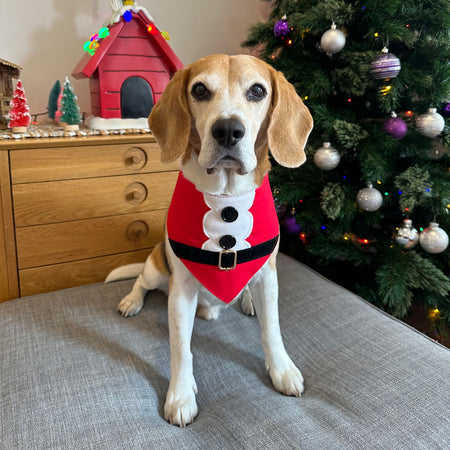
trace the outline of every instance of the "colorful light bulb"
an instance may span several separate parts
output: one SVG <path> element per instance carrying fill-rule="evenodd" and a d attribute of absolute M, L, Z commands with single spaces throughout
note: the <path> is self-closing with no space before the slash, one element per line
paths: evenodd
<path fill-rule="evenodd" d="M 126 22 L 130 22 L 132 19 L 132 14 L 128 9 L 123 15 L 123 17 Z"/>
<path fill-rule="evenodd" d="M 104 38 L 110 35 L 109 30 L 107 27 L 104 27 L 99 30 L 98 36 L 103 39 Z"/>

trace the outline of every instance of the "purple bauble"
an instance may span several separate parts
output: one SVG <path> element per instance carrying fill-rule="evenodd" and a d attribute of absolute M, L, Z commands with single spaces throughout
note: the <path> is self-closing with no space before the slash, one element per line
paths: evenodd
<path fill-rule="evenodd" d="M 442 109 L 440 112 L 441 115 L 446 118 L 450 117 L 450 102 L 447 102 L 443 104 Z"/>
<path fill-rule="evenodd" d="M 390 135 L 393 139 L 398 140 L 402 139 L 407 133 L 407 123 L 400 118 L 396 117 L 391 117 L 384 122 L 383 126 L 383 130 Z"/>
<path fill-rule="evenodd" d="M 300 233 L 301 229 L 301 227 L 296 221 L 295 216 L 290 214 L 284 220 L 284 226 L 286 233 L 293 235 Z"/>
<path fill-rule="evenodd" d="M 289 25 L 287 20 L 283 18 L 282 20 L 276 22 L 274 28 L 274 36 L 277 37 L 282 37 L 289 33 Z"/>
<path fill-rule="evenodd" d="M 370 72 L 373 77 L 377 79 L 391 79 L 396 77 L 400 71 L 401 67 L 400 60 L 393 54 L 388 52 L 387 47 L 382 49 L 383 54 L 377 56 L 372 62 L 370 66 Z"/>

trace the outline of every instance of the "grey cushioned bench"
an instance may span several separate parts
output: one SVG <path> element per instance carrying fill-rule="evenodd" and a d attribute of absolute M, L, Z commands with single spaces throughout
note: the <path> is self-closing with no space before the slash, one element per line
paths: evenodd
<path fill-rule="evenodd" d="M 231 306 L 215 323 L 196 319 L 193 338 L 194 369 L 199 391 L 197 398 L 200 412 L 194 423 L 184 430 L 167 424 L 162 417 L 164 400 L 169 378 L 169 353 L 166 297 L 158 292 L 149 293 L 143 311 L 136 317 L 124 319 L 115 311 L 119 299 L 129 291 L 132 280 L 105 285 L 94 285 L 6 302 L 0 305 L 0 449 L 8 449 L 347 449 L 450 449 L 450 352 L 285 255 L 279 256 L 280 320 L 287 350 L 304 373 L 306 390 L 302 398 L 285 397 L 273 390 L 265 369 L 257 319 L 243 316 L 238 305 Z"/>

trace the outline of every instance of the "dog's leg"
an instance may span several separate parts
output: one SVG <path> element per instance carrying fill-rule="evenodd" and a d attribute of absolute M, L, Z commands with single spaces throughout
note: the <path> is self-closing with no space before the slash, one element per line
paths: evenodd
<path fill-rule="evenodd" d="M 252 296 L 250 290 L 248 286 L 246 286 L 243 291 L 241 297 L 241 309 L 243 313 L 249 316 L 255 316 L 255 310 L 254 308 Z"/>
<path fill-rule="evenodd" d="M 150 290 L 163 287 L 167 284 L 170 275 L 165 263 L 164 244 L 160 242 L 146 260 L 142 273 L 138 277 L 130 293 L 124 297 L 118 305 L 118 310 L 122 315 L 126 317 L 135 315 L 142 309 L 146 293 Z"/>
<path fill-rule="evenodd" d="M 262 344 L 265 356 L 266 366 L 275 389 L 286 395 L 299 397 L 303 392 L 303 378 L 300 372 L 286 352 L 282 339 L 279 325 L 278 306 L 278 284 L 277 275 L 275 267 L 275 258 L 273 255 L 271 258 L 255 276 L 251 281 L 250 286 L 253 296 L 253 301 L 257 316 L 260 323 L 262 339 Z"/>
<path fill-rule="evenodd" d="M 195 396 L 197 388 L 193 373 L 193 359 L 190 347 L 192 333 L 197 303 L 198 292 L 200 285 L 183 267 L 177 267 L 174 271 L 169 283 L 169 301 L 168 305 L 171 364 L 171 377 L 164 409 L 165 419 L 172 424 L 184 427 L 193 421 L 198 412 Z"/>

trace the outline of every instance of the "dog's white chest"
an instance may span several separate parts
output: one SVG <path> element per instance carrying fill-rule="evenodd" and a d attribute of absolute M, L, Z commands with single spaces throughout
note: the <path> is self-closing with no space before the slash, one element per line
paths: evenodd
<path fill-rule="evenodd" d="M 252 232 L 253 226 L 253 214 L 249 211 L 252 206 L 255 198 L 255 190 L 245 194 L 233 197 L 229 196 L 217 196 L 205 193 L 204 198 L 205 203 L 211 209 L 203 216 L 203 230 L 205 234 L 209 239 L 203 243 L 202 249 L 212 251 L 220 251 L 224 249 L 242 250 L 250 247 L 250 243 L 246 240 Z"/>

